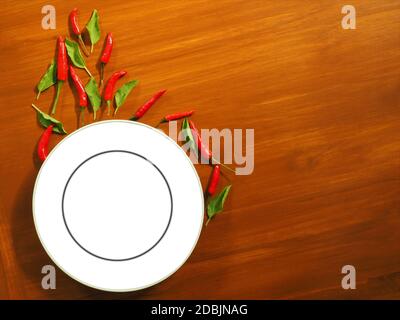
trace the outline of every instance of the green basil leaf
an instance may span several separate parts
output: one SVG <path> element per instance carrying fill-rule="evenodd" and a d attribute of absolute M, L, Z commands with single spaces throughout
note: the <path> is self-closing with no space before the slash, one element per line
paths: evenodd
<path fill-rule="evenodd" d="M 197 156 L 197 151 L 198 151 L 196 147 L 196 143 L 194 140 L 190 126 L 187 118 L 184 118 L 183 122 L 182 123 L 182 131 L 181 129 L 184 138 L 185 138 L 186 143 L 188 143 L 190 148 L 194 151 Z"/>
<path fill-rule="evenodd" d="M 56 83 L 57 81 L 56 65 L 53 59 L 46 72 L 42 77 L 39 82 L 37 86 L 37 89 L 38 93 L 36 99 L 38 99 L 41 93 Z"/>
<path fill-rule="evenodd" d="M 59 134 L 67 134 L 67 133 L 64 128 L 62 123 L 49 115 L 43 112 L 33 104 L 32 103 L 32 107 L 37 111 L 37 117 L 39 122 L 42 126 L 46 128 L 50 125 L 53 124 L 54 126 L 52 131 Z"/>
<path fill-rule="evenodd" d="M 96 112 L 100 109 L 101 103 L 101 96 L 98 89 L 98 86 L 95 79 L 94 78 L 90 78 L 89 82 L 85 85 L 85 90 L 88 96 L 90 102 L 93 109 L 94 117 L 94 121 L 96 118 Z"/>
<path fill-rule="evenodd" d="M 74 65 L 75 66 L 79 68 L 85 68 L 85 62 L 79 48 L 79 44 L 76 42 L 67 38 L 66 37 L 65 42 L 67 51 L 69 56 L 71 60 Z"/>
<path fill-rule="evenodd" d="M 123 85 L 116 91 L 115 96 L 115 101 L 116 107 L 114 115 L 115 114 L 116 114 L 119 109 L 124 103 L 127 97 L 132 90 L 138 83 L 140 81 L 136 80 L 131 80 L 133 81 L 128 82 Z"/>
<path fill-rule="evenodd" d="M 217 195 L 210 199 L 210 200 L 207 207 L 207 215 L 209 220 L 210 220 L 217 214 L 223 210 L 223 207 L 232 185 L 228 185 Z"/>
<path fill-rule="evenodd" d="M 95 44 L 99 41 L 101 36 L 99 22 L 99 17 L 98 13 L 96 9 L 93 10 L 93 11 L 90 19 L 86 26 L 87 31 L 88 31 L 91 43 L 91 52 L 93 52 L 93 48 Z"/>
<path fill-rule="evenodd" d="M 66 37 L 65 42 L 68 55 L 74 66 L 79 67 L 77 68 L 85 69 L 87 73 L 88 73 L 90 77 L 94 77 L 92 75 L 86 66 L 85 61 L 80 51 L 79 44 L 76 42 L 67 38 Z"/>

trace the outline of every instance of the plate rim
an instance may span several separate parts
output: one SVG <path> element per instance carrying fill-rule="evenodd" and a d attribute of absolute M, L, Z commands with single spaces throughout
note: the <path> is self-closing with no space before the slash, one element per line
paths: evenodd
<path fill-rule="evenodd" d="M 79 128 L 66 136 L 58 143 L 55 145 L 41 165 L 36 177 L 32 194 L 32 213 L 35 230 L 40 242 L 46 253 L 57 267 L 68 276 L 79 283 L 94 289 L 109 292 L 132 292 L 142 290 L 158 284 L 164 281 L 175 273 L 185 264 L 192 254 L 200 238 L 201 233 L 203 229 L 204 219 L 204 193 L 201 192 L 202 205 L 201 224 L 195 241 L 187 256 L 181 264 L 175 269 L 162 278 L 152 283 L 140 287 L 123 289 L 111 289 L 93 285 L 81 280 L 67 272 L 56 261 L 49 252 L 42 239 L 37 226 L 35 210 L 35 197 L 38 181 L 44 166 L 54 151 L 67 139 L 73 135 L 89 127 L 106 123 L 118 123 L 116 122 L 128 123 L 131 125 L 137 125 L 146 127 L 162 135 L 178 147 L 178 148 L 184 155 L 194 171 L 200 190 L 203 190 L 199 176 L 194 165 L 188 156 L 175 140 L 174 140 L 162 130 L 140 122 L 120 119 L 112 119 L 108 120 L 103 120 L 92 123 Z"/>

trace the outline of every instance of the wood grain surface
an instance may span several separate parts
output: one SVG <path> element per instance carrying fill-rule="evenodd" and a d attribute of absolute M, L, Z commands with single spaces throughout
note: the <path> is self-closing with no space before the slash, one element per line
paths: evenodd
<path fill-rule="evenodd" d="M 314 298 L 361 299 L 400 299 L 400 162 L 400 2 L 383 0 L 351 1 L 357 11 L 357 29 L 344 31 L 341 26 L 341 9 L 348 1 L 189 0 L 163 1 L 51 1 L 57 11 L 57 30 L 43 30 L 41 9 L 47 1 L 3 1 L 0 19 L 1 182 L 0 187 L 0 299 L 120 298 L 125 299 L 181 298 L 230 299 L 303 299 Z M 249 176 L 229 176 L 233 186 L 225 211 L 204 229 L 195 251 L 185 265 L 170 278 L 151 288 L 133 293 L 115 294 L 98 291 L 81 285 L 57 269 L 57 290 L 41 289 L 41 266 L 52 263 L 40 244 L 33 225 L 31 203 L 33 186 L 40 164 L 34 151 L 42 130 L 30 105 L 34 100 L 36 84 L 54 55 L 57 34 L 68 35 L 67 16 L 75 5 L 79 5 L 81 25 L 87 22 L 94 7 L 99 11 L 103 36 L 88 64 L 97 77 L 96 64 L 106 32 L 113 31 L 115 38 L 115 49 L 105 75 L 120 69 L 128 70 L 129 79 L 139 79 L 140 83 L 120 110 L 119 118 L 126 119 L 153 93 L 162 88 L 168 88 L 168 92 L 142 121 L 153 126 L 165 113 L 192 108 L 197 110 L 194 119 L 201 128 L 246 128 L 255 130 L 255 171 Z M 61 95 L 57 115 L 69 132 L 75 131 L 77 123 L 77 101 L 69 83 Z M 341 268 L 349 263 L 357 269 L 357 290 L 343 290 Z M 37 103 L 43 110 L 49 110 L 54 94 L 53 88 L 43 94 Z M 210 168 L 197 166 L 200 177 L 205 186 Z M 52 146 L 63 138 L 53 136 Z M 78 72 L 84 79 L 89 80 L 84 72 Z"/>

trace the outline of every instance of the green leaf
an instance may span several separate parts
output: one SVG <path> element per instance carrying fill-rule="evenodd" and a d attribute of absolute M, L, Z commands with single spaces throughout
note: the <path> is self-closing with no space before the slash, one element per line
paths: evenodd
<path fill-rule="evenodd" d="M 93 11 L 90 19 L 86 26 L 87 31 L 88 31 L 91 43 L 91 52 L 93 52 L 93 48 L 95 44 L 99 41 L 101 36 L 99 22 L 99 17 L 98 13 L 96 9 L 93 10 Z"/>
<path fill-rule="evenodd" d="M 115 99 L 116 107 L 114 115 L 115 114 L 116 114 L 119 109 L 124 103 L 127 97 L 132 90 L 138 83 L 140 81 L 136 80 L 132 80 L 132 81 L 126 83 L 119 88 L 115 94 Z"/>
<path fill-rule="evenodd" d="M 85 85 L 85 90 L 88 96 L 93 109 L 94 115 L 94 121 L 96 118 L 96 112 L 100 109 L 101 103 L 101 96 L 98 89 L 98 86 L 95 79 L 94 78 L 90 78 L 89 82 Z"/>
<path fill-rule="evenodd" d="M 188 143 L 189 143 L 189 147 L 195 152 L 196 156 L 198 151 L 196 147 L 196 143 L 194 140 L 190 126 L 187 118 L 184 118 L 183 122 L 182 123 L 182 130 L 181 130 L 187 144 Z"/>
<path fill-rule="evenodd" d="M 74 66 L 79 67 L 77 68 L 85 69 L 91 78 L 92 77 L 91 73 L 89 71 L 86 66 L 85 61 L 81 53 L 79 48 L 79 44 L 76 42 L 67 38 L 66 38 L 65 42 L 68 55 Z"/>
<path fill-rule="evenodd" d="M 66 38 L 65 42 L 68 55 L 74 65 L 75 66 L 79 68 L 85 68 L 86 66 L 85 62 L 79 48 L 79 44 L 76 42 L 67 38 Z"/>
<path fill-rule="evenodd" d="M 37 111 L 37 117 L 39 122 L 42 126 L 46 128 L 50 125 L 52 124 L 54 125 L 53 130 L 53 132 L 60 134 L 67 134 L 67 133 L 64 128 L 62 123 L 49 115 L 43 112 L 37 107 L 33 104 L 32 103 L 32 107 Z"/>
<path fill-rule="evenodd" d="M 38 93 L 36 99 L 38 99 L 41 93 L 56 83 L 57 81 L 56 65 L 53 59 L 46 72 L 42 77 L 39 82 L 37 86 L 37 89 Z"/>
<path fill-rule="evenodd" d="M 207 222 L 211 220 L 214 216 L 223 210 L 223 207 L 232 185 L 228 185 L 217 195 L 210 199 L 210 200 L 207 207 L 207 215 L 209 220 Z"/>

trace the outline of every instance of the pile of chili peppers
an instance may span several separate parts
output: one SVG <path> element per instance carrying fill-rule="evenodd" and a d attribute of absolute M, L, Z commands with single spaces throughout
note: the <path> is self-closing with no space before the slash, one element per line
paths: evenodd
<path fill-rule="evenodd" d="M 84 125 L 85 114 L 90 102 L 95 120 L 97 111 L 102 105 L 107 107 L 107 115 L 110 116 L 112 106 L 115 99 L 115 113 L 124 102 L 131 91 L 136 85 L 138 81 L 134 80 L 126 83 L 116 90 L 117 82 L 128 74 L 123 70 L 113 72 L 103 88 L 105 66 L 109 63 L 115 41 L 111 32 L 106 35 L 104 47 L 99 61 L 100 71 L 98 84 L 88 69 L 84 59 L 80 52 L 80 47 L 88 58 L 93 51 L 94 45 L 99 41 L 100 37 L 99 17 L 96 9 L 93 11 L 90 19 L 84 29 L 78 25 L 78 9 L 74 8 L 69 15 L 70 28 L 74 37 L 78 39 L 78 43 L 62 36 L 57 36 L 57 49 L 55 58 L 37 85 L 37 101 L 42 92 L 55 85 L 56 91 L 53 101 L 50 115 L 43 112 L 37 107 L 32 104 L 37 112 L 39 123 L 45 128 L 39 140 L 37 147 L 37 153 L 40 160 L 44 162 L 48 155 L 50 138 L 52 133 L 66 134 L 61 122 L 52 117 L 56 112 L 62 88 L 69 76 L 78 96 L 78 105 L 80 110 L 79 121 L 80 125 Z M 217 214 L 222 211 L 224 203 L 231 186 L 226 186 L 219 194 L 215 195 L 221 175 L 221 166 L 231 171 L 232 169 L 215 160 L 211 152 L 203 143 L 199 132 L 192 121 L 187 119 L 193 115 L 194 110 L 165 115 L 155 127 L 165 123 L 183 119 L 183 124 L 190 133 L 191 144 L 197 155 L 206 160 L 213 167 L 205 194 L 207 205 L 207 213 L 208 219 L 206 225 Z M 149 100 L 139 107 L 130 120 L 139 121 L 164 94 L 167 90 L 163 89 L 154 94 Z M 85 69 L 90 78 L 86 85 L 78 75 L 76 68 Z M 91 50 L 87 50 L 85 40 L 87 35 L 90 41 Z"/>

